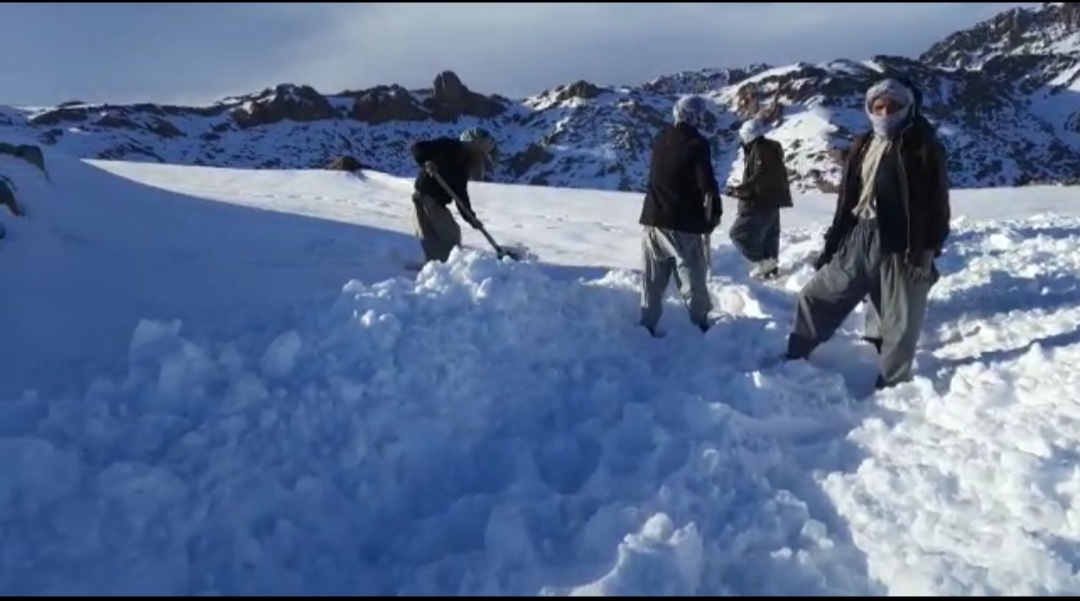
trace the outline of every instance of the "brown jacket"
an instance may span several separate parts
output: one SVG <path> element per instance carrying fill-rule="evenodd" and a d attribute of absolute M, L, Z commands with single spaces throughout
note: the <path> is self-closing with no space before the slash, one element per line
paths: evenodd
<path fill-rule="evenodd" d="M 741 183 L 730 190 L 731 195 L 738 199 L 738 214 L 745 214 L 754 210 L 788 208 L 793 206 L 789 180 L 785 164 L 784 152 L 779 142 L 763 137 L 759 137 L 744 147 L 744 167 Z"/>
<path fill-rule="evenodd" d="M 883 252 L 907 253 L 910 257 L 923 250 L 931 250 L 939 257 L 950 232 L 951 210 L 945 151 L 931 125 L 921 115 L 915 115 L 897 137 L 901 195 L 905 216 L 904 223 L 881 223 Z M 866 132 L 855 139 L 848 154 L 843 173 L 833 221 L 826 235 L 824 254 L 830 256 L 836 252 L 848 232 L 857 222 L 851 211 L 858 202 L 861 186 L 860 175 L 862 158 L 872 132 Z"/>

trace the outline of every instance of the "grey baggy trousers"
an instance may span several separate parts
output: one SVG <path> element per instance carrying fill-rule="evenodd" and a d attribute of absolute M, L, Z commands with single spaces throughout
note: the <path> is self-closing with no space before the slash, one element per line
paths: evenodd
<path fill-rule="evenodd" d="M 865 220 L 856 225 L 848 235 L 831 261 L 819 270 L 800 292 L 797 309 L 789 342 L 789 356 L 806 357 L 820 344 L 828 340 L 861 301 L 868 296 L 877 316 L 878 334 L 882 341 L 880 355 L 880 384 L 888 386 L 910 379 L 917 345 L 924 319 L 929 291 L 933 282 L 932 278 L 916 277 L 907 265 L 903 254 L 882 254 L 877 220 Z"/>
<path fill-rule="evenodd" d="M 863 338 L 869 340 L 880 340 L 880 317 L 872 303 L 867 300 L 867 306 L 864 315 Z"/>
<path fill-rule="evenodd" d="M 446 262 L 453 248 L 461 244 L 462 234 L 461 229 L 448 207 L 427 196 L 414 193 L 413 197 L 416 234 L 420 240 L 421 245 L 426 261 L 435 261 Z"/>
<path fill-rule="evenodd" d="M 753 209 L 737 216 L 729 232 L 729 237 L 736 249 L 750 262 L 756 263 L 769 259 L 776 259 L 779 253 L 780 233 L 780 209 Z"/>
<path fill-rule="evenodd" d="M 664 228 L 645 226 L 642 233 L 642 250 L 643 270 L 641 284 L 641 325 L 654 332 L 663 311 L 663 299 L 670 277 L 674 276 L 676 284 L 689 312 L 691 321 L 704 330 L 708 328 L 708 314 L 712 307 L 711 298 L 707 289 L 708 271 L 708 251 L 706 235 L 676 231 Z"/>

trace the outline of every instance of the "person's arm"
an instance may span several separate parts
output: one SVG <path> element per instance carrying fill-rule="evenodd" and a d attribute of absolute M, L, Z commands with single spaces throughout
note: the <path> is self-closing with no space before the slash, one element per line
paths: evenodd
<path fill-rule="evenodd" d="M 848 192 L 847 185 L 851 178 L 852 171 L 858 169 L 861 158 L 861 148 L 868 141 L 865 135 L 857 138 L 852 144 L 846 157 L 840 179 L 833 218 L 825 234 L 823 250 L 820 254 L 820 261 L 828 261 L 838 249 L 842 241 L 843 227 L 850 214 L 845 215 L 844 211 Z"/>
<path fill-rule="evenodd" d="M 705 203 L 706 217 L 713 228 L 718 224 L 722 215 L 722 203 L 719 192 L 719 187 L 712 163 L 711 148 L 707 141 L 703 139 L 698 145 L 698 149 L 696 153 L 695 170 L 697 184 Z"/>
<path fill-rule="evenodd" d="M 463 184 L 460 190 L 454 190 L 460 202 L 458 204 L 458 211 L 466 221 L 475 227 L 479 222 L 475 215 L 472 205 L 470 196 L 467 189 L 467 184 Z"/>
<path fill-rule="evenodd" d="M 473 208 L 468 190 L 469 172 L 469 157 L 467 148 L 461 143 L 453 139 L 445 138 L 446 144 L 440 150 L 446 154 L 438 155 L 447 172 L 436 174 L 450 191 L 450 195 L 455 201 L 459 213 L 465 221 L 475 228 L 480 228 L 480 223 Z"/>
<path fill-rule="evenodd" d="M 927 142 L 926 159 L 926 172 L 928 179 L 928 206 L 927 233 L 924 246 L 925 250 L 933 251 L 935 257 L 940 255 L 950 232 L 951 210 L 950 193 L 947 169 L 947 157 L 945 149 L 935 135 Z"/>

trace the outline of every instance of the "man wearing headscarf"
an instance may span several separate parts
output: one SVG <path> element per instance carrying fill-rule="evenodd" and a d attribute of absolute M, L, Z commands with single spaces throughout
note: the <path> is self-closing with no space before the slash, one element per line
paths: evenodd
<path fill-rule="evenodd" d="M 874 346 L 877 352 L 881 353 L 882 341 L 880 333 L 880 318 L 869 297 L 863 300 L 864 310 L 864 315 L 862 340 Z M 921 121 L 920 125 L 932 130 L 935 126 L 928 122 L 922 112 L 923 96 L 921 91 L 909 77 L 894 77 L 894 79 L 909 88 L 912 92 L 913 99 L 911 120 Z"/>
<path fill-rule="evenodd" d="M 940 255 L 950 231 L 951 212 L 944 150 L 927 120 L 916 118 L 913 90 L 895 79 L 883 79 L 866 92 L 865 106 L 872 128 L 855 139 L 845 165 L 834 217 L 817 263 L 818 271 L 800 292 L 796 314 L 788 342 L 787 359 L 806 358 L 819 345 L 829 339 L 858 304 L 868 296 L 877 314 L 880 341 L 878 389 L 909 381 L 926 308 L 929 289 L 938 276 L 933 260 Z"/>
<path fill-rule="evenodd" d="M 744 165 L 741 184 L 727 188 L 726 193 L 738 199 L 737 216 L 729 233 L 732 243 L 752 265 L 751 276 L 757 278 L 773 278 L 778 274 L 778 259 L 780 235 L 780 209 L 792 207 L 792 199 L 782 146 L 778 142 L 764 137 L 765 127 L 757 118 L 745 121 L 739 132 Z"/>
<path fill-rule="evenodd" d="M 449 209 L 451 203 L 455 204 L 463 219 L 475 229 L 482 229 L 482 224 L 475 214 L 468 191 L 468 180 L 483 174 L 485 165 L 497 151 L 497 145 L 492 134 L 480 126 L 465 129 L 457 139 L 444 136 L 415 142 L 410 149 L 418 169 L 414 185 L 413 200 L 416 230 L 426 262 L 436 261 L 446 262 L 454 248 L 461 245 L 461 230 Z"/>
<path fill-rule="evenodd" d="M 673 106 L 673 123 L 662 130 L 653 141 L 649 175 L 639 223 L 643 226 L 642 239 L 643 268 L 641 285 L 640 324 L 654 336 L 658 336 L 657 326 L 662 313 L 664 295 L 672 275 L 689 312 L 691 321 L 704 332 L 711 326 L 707 315 L 713 307 L 707 286 L 709 264 L 708 237 L 719 223 L 722 212 L 718 186 L 712 164 L 710 143 L 700 132 L 708 114 L 707 102 L 699 96 L 689 95 L 679 99 Z"/>

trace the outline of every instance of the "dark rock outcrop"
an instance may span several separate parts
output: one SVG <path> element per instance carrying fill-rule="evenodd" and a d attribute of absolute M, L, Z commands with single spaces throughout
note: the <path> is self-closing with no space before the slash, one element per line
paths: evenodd
<path fill-rule="evenodd" d="M 329 101 L 310 86 L 296 86 L 288 84 L 280 84 L 276 88 L 267 90 L 244 105 L 236 108 L 231 113 L 232 118 L 240 128 L 245 129 L 273 124 L 285 120 L 301 123 L 330 119 L 339 115 Z"/>
<path fill-rule="evenodd" d="M 343 156 L 336 159 L 329 164 L 325 169 L 337 171 L 355 172 L 365 169 L 364 165 L 359 160 L 352 156 Z"/>

